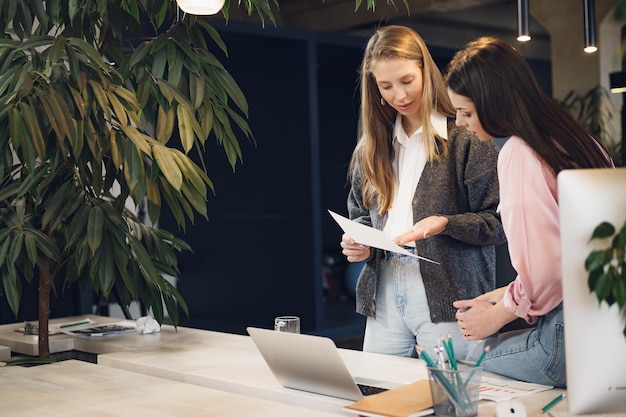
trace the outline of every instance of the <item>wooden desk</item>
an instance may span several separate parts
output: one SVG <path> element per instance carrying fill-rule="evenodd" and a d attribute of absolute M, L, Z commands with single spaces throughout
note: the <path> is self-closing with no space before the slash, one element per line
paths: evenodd
<path fill-rule="evenodd" d="M 263 400 L 268 400 L 325 412 L 351 415 L 340 410 L 351 401 L 284 388 L 278 384 L 249 336 L 180 327 L 176 330 L 173 326 L 164 325 L 159 333 L 144 335 L 133 334 L 109 338 L 74 338 L 64 335 L 53 336 L 58 346 L 69 345 L 69 349 L 98 354 L 98 364 L 133 372 L 205 387 Z M 368 353 L 340 348 L 339 352 L 351 373 L 356 376 L 404 384 L 427 377 L 424 361 L 408 358 Z M 552 390 L 518 399 L 527 406 L 528 417 L 533 415 L 563 390 Z M 28 351 L 24 338 L 20 344 L 15 341 L 26 336 L 9 330 L 11 325 L 0 326 L 0 345 L 11 346 L 16 345 Z M 479 407 L 479 416 L 491 417 L 495 415 L 493 402 L 482 401 Z M 122 320 L 107 317 L 87 316 L 95 321 L 112 322 Z M 552 410 L 567 410 L 567 403 L 565 399 Z M 64 319 L 65 322 L 75 321 L 85 316 Z M 36 336 L 28 336 L 33 337 L 36 348 Z"/>
<path fill-rule="evenodd" d="M 95 416 L 171 417 L 175 416 L 196 417 L 216 416 L 227 417 L 337 417 L 338 414 L 327 413 L 239 395 L 207 388 L 125 371 L 74 360 L 70 360 L 53 364 L 30 367 L 0 367 L 0 390 L 2 397 L 0 404 L 0 415 L 16 417 L 74 417 Z"/>
<path fill-rule="evenodd" d="M 327 412 L 341 412 L 342 407 L 351 403 L 351 401 L 282 387 L 276 380 L 250 337 L 196 329 L 180 328 L 176 331 L 170 326 L 163 326 L 159 334 L 138 336 L 133 340 L 116 339 L 104 340 L 105 344 L 89 339 L 82 339 L 75 342 L 90 352 L 115 344 L 116 352 L 98 355 L 99 364 L 222 390 L 266 400 L 271 400 Z M 365 378 L 390 381 L 396 384 L 389 387 L 405 384 L 427 376 L 422 363 L 412 359 L 340 349 L 340 354 L 352 374 Z"/>
<path fill-rule="evenodd" d="M 130 351 L 98 355 L 99 364 L 218 389 L 253 397 L 306 407 L 328 412 L 340 412 L 340 408 L 350 403 L 350 401 L 285 388 L 279 385 L 248 336 L 237 336 L 240 340 L 230 340 L 230 343 L 222 348 L 219 344 L 184 351 L 179 355 L 173 351 L 162 350 L 158 348 L 147 351 Z M 427 377 L 425 365 L 422 360 L 339 349 L 339 352 L 352 375 L 404 384 Z M 528 416 L 535 416 L 543 406 L 564 391 L 560 390 L 549 390 L 529 396 L 516 399 L 526 406 Z M 495 403 L 490 401 L 481 401 L 479 408 L 479 417 L 495 417 Z M 555 406 L 552 410 L 567 410 L 567 399 Z M 230 350 L 237 346 L 234 355 Z"/>

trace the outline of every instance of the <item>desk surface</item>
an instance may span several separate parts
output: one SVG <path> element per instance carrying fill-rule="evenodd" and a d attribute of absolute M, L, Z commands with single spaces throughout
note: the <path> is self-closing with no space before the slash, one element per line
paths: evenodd
<path fill-rule="evenodd" d="M 186 382 L 254 397 L 317 409 L 321 411 L 336 412 L 351 401 L 284 388 L 277 382 L 250 338 L 246 336 L 229 336 L 208 334 L 197 335 L 205 342 L 196 343 L 194 348 L 188 348 L 179 354 L 174 350 L 157 348 L 146 351 L 129 351 L 98 355 L 99 364 Z M 389 381 L 398 384 L 404 384 L 428 377 L 424 362 L 416 359 L 368 353 L 343 349 L 338 350 L 351 374 L 358 377 Z M 564 390 L 549 390 L 517 399 L 525 405 L 529 416 L 537 415 L 540 409 Z M 479 408 L 479 416 L 490 417 L 495 416 L 495 403 L 490 401 L 481 401 Z M 567 410 L 567 401 L 565 399 L 552 410 Z M 214 337 L 215 344 L 206 341 Z M 229 342 L 223 345 L 219 341 Z"/>
<path fill-rule="evenodd" d="M 159 333 L 144 335 L 134 334 L 108 338 L 73 338 L 64 334 L 51 336 L 51 341 L 67 349 L 98 354 L 98 364 L 132 372 L 219 390 L 262 400 L 268 400 L 329 413 L 352 415 L 340 410 L 351 401 L 284 388 L 278 384 L 249 336 L 186 328 L 164 325 Z M 391 381 L 398 384 L 405 384 L 427 377 L 425 365 L 421 360 L 342 349 L 338 350 L 352 375 L 364 378 Z M 20 325 L 2 325 L 0 329 L 0 344 L 11 347 L 16 346 L 23 350 L 32 349 L 32 343 L 36 346 L 36 336 L 26 336 L 13 331 L 12 327 Z M 517 399 L 526 405 L 528 416 L 536 415 L 540 409 L 563 390 L 552 390 Z M 486 417 L 494 416 L 494 402 L 481 401 L 478 415 Z M 122 320 L 107 317 L 87 316 L 99 322 L 109 322 Z M 552 410 L 567 410 L 567 403 L 565 399 Z M 65 318 L 66 322 L 75 321 L 86 316 Z M 23 338 L 35 338 L 28 341 Z"/>
<path fill-rule="evenodd" d="M 103 417 L 107 416 L 160 417 L 178 416 L 193 417 L 219 416 L 226 417 L 337 417 L 338 415 L 243 396 L 198 386 L 74 360 L 47 365 L 28 367 L 0 367 L 0 390 L 2 397 L 0 404 L 0 415 L 16 417 L 44 416 L 49 417 Z"/>

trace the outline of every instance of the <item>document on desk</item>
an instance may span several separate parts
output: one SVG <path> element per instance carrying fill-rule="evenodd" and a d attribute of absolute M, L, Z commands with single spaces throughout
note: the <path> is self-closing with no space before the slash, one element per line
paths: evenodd
<path fill-rule="evenodd" d="M 124 321 L 125 322 L 111 323 L 93 324 L 93 322 L 87 322 L 83 325 L 78 325 L 74 328 L 72 324 L 67 326 L 72 328 L 65 328 L 61 325 L 61 332 L 72 336 L 81 337 L 104 337 L 119 336 L 131 333 L 137 333 L 137 327 L 134 322 Z"/>
<path fill-rule="evenodd" d="M 359 223 L 351 220 L 332 211 L 328 210 L 330 214 L 339 225 L 343 231 L 357 242 L 368 246 L 402 254 L 424 260 L 436 264 L 440 263 L 414 254 L 398 245 L 388 236 L 382 231 Z"/>
<path fill-rule="evenodd" d="M 515 398 L 521 397 L 543 391 L 553 389 L 553 386 L 543 385 L 496 377 L 491 377 L 482 375 L 480 389 L 480 399 L 483 400 L 496 401 L 509 400 Z"/>

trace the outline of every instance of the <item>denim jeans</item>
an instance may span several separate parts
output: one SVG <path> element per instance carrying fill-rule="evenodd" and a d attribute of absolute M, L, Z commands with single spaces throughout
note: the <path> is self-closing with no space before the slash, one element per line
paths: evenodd
<path fill-rule="evenodd" d="M 485 345 L 490 346 L 490 350 L 485 357 L 483 364 L 484 370 L 519 380 L 546 385 L 553 385 L 558 388 L 564 388 L 566 383 L 563 313 L 561 304 L 550 312 L 539 318 L 536 328 L 502 333 L 496 338 L 485 340 Z"/>
<path fill-rule="evenodd" d="M 419 261 L 413 257 L 390 252 L 386 252 L 382 260 L 376 298 L 376 317 L 368 317 L 366 323 L 363 351 L 410 357 L 417 357 L 415 345 L 420 345 L 432 358 L 436 359 L 434 350 L 440 338 L 451 335 L 457 359 L 463 359 L 467 354 L 468 343 L 463 340 L 459 327 L 456 322 L 432 323 L 419 266 Z"/>

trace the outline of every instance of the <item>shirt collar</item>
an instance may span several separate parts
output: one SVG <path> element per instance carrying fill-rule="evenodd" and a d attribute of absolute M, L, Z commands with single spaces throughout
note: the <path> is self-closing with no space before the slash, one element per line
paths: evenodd
<path fill-rule="evenodd" d="M 444 139 L 448 140 L 447 117 L 439 113 L 435 113 L 431 115 L 431 122 L 434 129 L 437 134 Z"/>
<path fill-rule="evenodd" d="M 439 113 L 432 113 L 430 119 L 433 127 L 436 133 L 444 139 L 448 140 L 447 120 L 446 116 Z M 402 126 L 402 115 L 399 113 L 397 113 L 393 131 L 394 140 L 397 140 L 402 146 L 406 146 L 408 142 L 409 138 L 405 132 Z M 416 133 L 422 133 L 422 127 L 415 132 Z"/>

